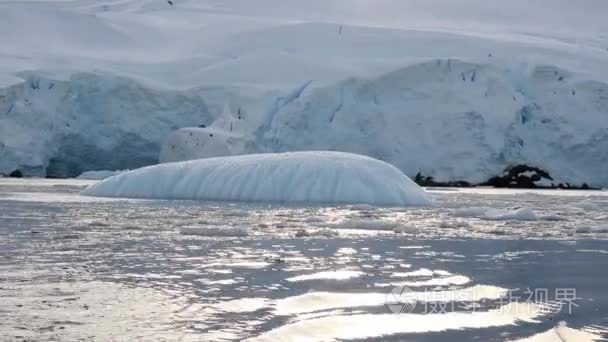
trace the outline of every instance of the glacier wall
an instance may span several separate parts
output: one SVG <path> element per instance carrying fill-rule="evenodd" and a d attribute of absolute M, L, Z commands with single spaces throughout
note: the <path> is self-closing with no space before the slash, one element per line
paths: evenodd
<path fill-rule="evenodd" d="M 63 79 L 38 72 L 20 73 L 23 82 L 0 90 L 0 174 L 7 175 L 16 170 L 27 176 L 70 177 L 85 171 L 104 169 L 132 169 L 161 162 L 253 153 L 311 150 L 333 150 L 362 154 L 391 163 L 413 178 L 418 172 L 439 182 L 460 181 L 479 183 L 500 174 L 509 166 L 523 164 L 547 170 L 557 183 L 608 187 L 608 85 L 551 65 L 527 65 L 509 68 L 492 64 L 472 63 L 451 59 L 439 59 L 416 64 L 373 78 L 352 78 L 330 85 L 319 85 L 307 79 L 285 90 L 262 90 L 243 87 L 202 87 L 185 90 L 166 90 L 149 88 L 133 80 L 106 74 L 77 73 Z"/>
<path fill-rule="evenodd" d="M 393 164 L 413 178 L 418 172 L 443 182 L 460 180 L 479 183 L 503 172 L 508 166 L 523 164 L 539 167 L 549 172 L 557 183 L 561 182 L 579 186 L 584 183 L 597 187 L 608 186 L 608 84 L 592 81 L 554 66 L 534 65 L 515 68 L 445 59 L 416 64 L 373 79 L 349 79 L 331 86 L 296 88 L 268 102 L 267 108 L 245 118 L 238 118 L 234 109 L 223 115 L 209 128 L 194 130 L 181 130 L 172 134 L 163 150 L 160 161 L 174 161 L 207 157 L 222 154 L 308 150 L 334 150 L 364 154 Z M 248 111 L 247 103 L 239 105 L 238 111 Z"/>
<path fill-rule="evenodd" d="M 88 73 L 77 73 L 66 79 L 56 79 L 31 72 L 19 74 L 25 81 L 0 90 L 0 174 L 9 174 L 18 169 L 24 176 L 69 177 L 78 175 L 84 171 L 102 169 L 127 169 L 157 163 L 161 143 L 170 132 L 181 127 L 194 126 L 210 122 L 213 118 L 203 98 L 196 91 L 166 91 L 147 88 L 129 79 L 107 75 Z"/>

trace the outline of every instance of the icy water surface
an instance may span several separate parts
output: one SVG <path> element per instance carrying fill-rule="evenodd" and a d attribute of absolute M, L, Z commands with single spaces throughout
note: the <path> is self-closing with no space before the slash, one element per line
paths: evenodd
<path fill-rule="evenodd" d="M 230 341 L 328 341 L 359 340 L 382 341 L 592 341 L 608 336 L 608 192 L 431 189 L 435 205 L 424 208 L 376 208 L 368 206 L 294 207 L 177 201 L 116 200 L 79 197 L 78 192 L 90 182 L 71 180 L 58 181 L 0 179 L 0 340 L 15 341 Z"/>

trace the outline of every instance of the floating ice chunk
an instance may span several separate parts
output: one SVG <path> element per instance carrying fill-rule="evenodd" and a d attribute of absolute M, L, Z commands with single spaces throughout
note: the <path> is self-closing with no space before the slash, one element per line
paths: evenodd
<path fill-rule="evenodd" d="M 509 231 L 503 227 L 500 227 L 496 226 L 494 227 L 485 227 L 478 230 L 479 231 L 476 232 L 489 234 L 502 236 L 504 235 L 508 235 Z"/>
<path fill-rule="evenodd" d="M 245 217 L 249 216 L 250 213 L 248 211 L 240 210 L 229 210 L 231 211 L 222 212 L 222 215 L 226 217 Z"/>
<path fill-rule="evenodd" d="M 223 237 L 246 236 L 249 234 L 247 229 L 242 227 L 224 226 L 187 226 L 180 229 L 180 233 L 184 235 L 212 236 L 218 236 Z"/>
<path fill-rule="evenodd" d="M 371 219 L 351 219 L 332 225 L 332 228 L 356 229 L 377 230 L 394 230 L 400 226 L 397 222 Z"/>
<path fill-rule="evenodd" d="M 348 207 L 348 209 L 355 211 L 366 210 L 371 210 L 375 209 L 374 206 L 373 206 L 366 204 L 356 204 Z"/>
<path fill-rule="evenodd" d="M 433 276 L 434 272 L 432 270 L 424 268 L 422 268 L 417 270 L 408 272 L 396 272 L 391 275 L 391 277 L 425 277 L 423 276 L 429 277 Z"/>
<path fill-rule="evenodd" d="M 579 227 L 575 229 L 575 232 L 578 233 L 590 233 L 591 231 L 591 227 Z"/>
<path fill-rule="evenodd" d="M 522 208 L 517 210 L 507 211 L 503 211 L 505 212 L 495 210 L 491 210 L 486 213 L 487 219 L 498 220 L 511 220 L 530 221 L 534 221 L 538 219 L 535 213 L 532 209 L 528 208 Z"/>
<path fill-rule="evenodd" d="M 508 220 L 531 221 L 539 220 L 536 214 L 531 208 L 523 208 L 512 210 L 490 208 L 488 207 L 473 207 L 471 208 L 461 208 L 452 213 L 453 216 L 458 217 L 478 218 L 488 220 Z"/>
<path fill-rule="evenodd" d="M 233 273 L 232 270 L 228 269 L 209 269 L 207 270 L 209 273 L 220 274 L 229 274 Z"/>
<path fill-rule="evenodd" d="M 410 225 L 401 225 L 403 226 L 398 226 L 393 229 L 394 232 L 397 233 L 415 233 L 420 231 L 421 230 L 417 227 Z"/>
<path fill-rule="evenodd" d="M 576 228 L 575 232 L 578 233 L 608 233 L 608 225 L 605 225 L 601 226 L 592 226 L 580 227 Z"/>
<path fill-rule="evenodd" d="M 605 207 L 608 207 L 608 201 L 596 200 L 587 199 L 579 202 L 574 203 L 573 206 L 583 209 L 588 210 L 594 210 L 601 209 Z"/>
<path fill-rule="evenodd" d="M 93 220 L 88 222 L 88 225 L 92 227 L 107 227 L 111 225 L 106 221 Z"/>
<path fill-rule="evenodd" d="M 471 207 L 469 208 L 462 208 L 458 209 L 452 213 L 452 216 L 458 217 L 469 218 L 473 218 L 484 217 L 486 212 L 490 209 L 486 207 Z"/>
<path fill-rule="evenodd" d="M 77 177 L 77 179 L 90 180 L 101 180 L 125 173 L 131 170 L 119 170 L 113 171 L 105 170 L 101 170 L 99 171 L 90 171 L 84 172 Z"/>
<path fill-rule="evenodd" d="M 430 246 L 426 245 L 413 245 L 411 246 L 399 246 L 399 249 L 423 249 L 430 248 Z"/>
<path fill-rule="evenodd" d="M 440 222 L 439 227 L 442 228 L 469 228 L 471 224 L 465 221 L 457 220 L 447 221 L 449 220 L 445 220 Z"/>
<path fill-rule="evenodd" d="M 144 228 L 145 227 L 135 224 L 130 223 L 126 223 L 121 225 L 120 224 L 120 228 L 124 230 L 143 230 Z"/>
<path fill-rule="evenodd" d="M 313 216 L 309 217 L 306 217 L 303 221 L 307 223 L 320 223 L 326 221 L 322 218 L 317 216 Z"/>
<path fill-rule="evenodd" d="M 285 202 L 318 203 L 362 203 L 382 205 L 425 205 L 431 203 L 425 191 L 392 165 L 364 156 L 338 152 L 312 151 L 305 152 L 257 154 L 240 156 L 221 157 L 157 165 L 134 170 L 102 181 L 81 192 L 86 196 L 167 199 Z"/>
<path fill-rule="evenodd" d="M 565 323 L 563 322 L 549 330 L 526 338 L 515 340 L 517 342 L 590 342 L 603 340 L 601 335 L 582 330 L 579 330 L 567 327 Z"/>
<path fill-rule="evenodd" d="M 341 247 L 343 248 L 339 248 L 336 252 L 336 255 L 349 255 L 356 254 L 357 252 L 357 250 L 353 248 L 347 247 Z"/>
<path fill-rule="evenodd" d="M 295 236 L 298 237 L 306 237 L 317 236 L 330 237 L 334 237 L 339 235 L 336 231 L 329 229 L 308 230 L 304 229 L 301 229 L 296 232 Z"/>
<path fill-rule="evenodd" d="M 356 278 L 361 276 L 366 273 L 360 271 L 342 270 L 336 271 L 326 271 L 314 273 L 313 274 L 301 275 L 288 278 L 286 280 L 290 282 L 297 282 L 311 280 L 344 280 L 352 278 Z"/>
<path fill-rule="evenodd" d="M 301 229 L 296 232 L 295 237 L 309 237 L 310 235 L 309 231 L 308 231 L 305 229 Z"/>
<path fill-rule="evenodd" d="M 271 265 L 271 263 L 266 261 L 243 261 L 241 262 L 234 262 L 225 264 L 224 266 L 229 267 L 237 268 L 258 269 L 264 268 Z"/>
<path fill-rule="evenodd" d="M 539 217 L 540 220 L 549 221 L 566 221 L 567 219 L 566 217 L 558 215 L 559 214 L 550 214 L 546 215 L 543 215 Z"/>
<path fill-rule="evenodd" d="M 261 309 L 269 305 L 269 301 L 264 298 L 240 298 L 242 299 L 237 299 L 223 302 L 213 305 L 213 308 L 225 312 L 240 313 L 253 312 Z"/>
<path fill-rule="evenodd" d="M 595 233 L 608 233 L 608 225 L 604 225 L 602 226 L 595 226 L 591 228 L 591 231 Z"/>
<path fill-rule="evenodd" d="M 200 282 L 205 284 L 208 285 L 231 285 L 236 284 L 239 282 L 235 279 L 225 279 L 217 280 L 201 279 Z"/>
<path fill-rule="evenodd" d="M 467 284 L 472 280 L 468 277 L 463 275 L 454 275 L 450 276 L 441 278 L 435 278 L 427 280 L 417 281 L 407 281 L 402 283 L 394 284 L 395 285 L 400 285 L 413 287 L 430 286 L 440 286 L 459 285 L 463 285 Z"/>

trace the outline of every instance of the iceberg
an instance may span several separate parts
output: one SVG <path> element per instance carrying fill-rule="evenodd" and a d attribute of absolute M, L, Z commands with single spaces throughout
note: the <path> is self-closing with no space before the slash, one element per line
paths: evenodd
<path fill-rule="evenodd" d="M 363 204 L 386 205 L 426 205 L 431 202 L 425 191 L 395 167 L 385 162 L 364 156 L 340 152 L 320 151 L 258 154 L 211 158 L 149 166 L 112 177 L 97 183 L 84 190 L 81 194 L 87 196 L 151 199 L 162 199 L 299 203 Z"/>

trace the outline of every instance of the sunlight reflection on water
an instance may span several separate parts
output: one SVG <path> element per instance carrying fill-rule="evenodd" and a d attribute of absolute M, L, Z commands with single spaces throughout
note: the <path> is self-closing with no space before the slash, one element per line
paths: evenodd
<path fill-rule="evenodd" d="M 596 269 L 608 261 L 608 234 L 605 230 L 584 228 L 608 225 L 605 196 L 594 192 L 569 194 L 484 190 L 434 191 L 435 206 L 427 208 L 376 208 L 369 206 L 320 207 L 285 207 L 271 205 L 94 199 L 83 200 L 76 193 L 88 183 L 67 181 L 0 180 L 0 297 L 4 301 L 0 314 L 0 330 L 11 339 L 133 339 L 200 340 L 329 340 L 434 333 L 438 340 L 467 340 L 474 336 L 495 340 L 549 341 L 556 336 L 573 336 L 577 339 L 603 333 L 608 305 L 608 276 Z M 580 298 L 575 314 L 547 314 L 538 302 L 504 303 L 509 291 L 517 288 L 521 297 L 526 288 L 576 287 Z M 454 215 L 456 209 L 494 207 L 509 211 L 526 206 L 535 212 L 538 220 L 489 220 L 474 215 L 465 218 Z M 418 305 L 405 315 L 393 314 L 387 304 L 387 296 L 402 286 L 410 287 L 408 294 Z M 184 227 L 239 227 L 247 230 L 249 235 L 218 236 L 182 234 Z M 429 303 L 456 302 L 457 309 L 441 313 L 423 312 Z M 570 324 L 555 326 L 562 319 Z"/>

